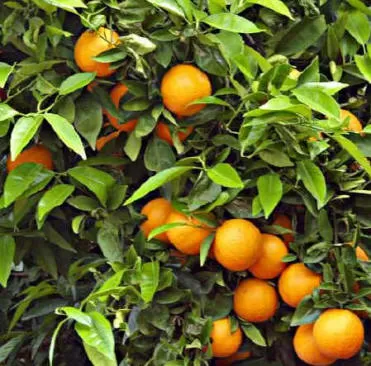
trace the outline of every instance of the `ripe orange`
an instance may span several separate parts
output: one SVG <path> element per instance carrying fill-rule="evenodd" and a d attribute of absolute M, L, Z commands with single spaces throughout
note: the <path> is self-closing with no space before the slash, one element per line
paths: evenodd
<path fill-rule="evenodd" d="M 309 269 L 302 263 L 296 263 L 290 265 L 284 270 L 279 279 L 278 286 L 280 294 L 284 302 L 293 307 L 297 307 L 298 305 L 305 296 L 311 294 L 315 288 L 317 288 L 320 284 L 322 277 L 321 275 L 314 272 Z"/>
<path fill-rule="evenodd" d="M 326 356 L 320 352 L 314 338 L 313 334 L 313 330 L 314 324 L 308 324 L 299 326 L 295 334 L 293 341 L 294 348 L 297 355 L 301 360 L 310 365 L 317 366 L 325 366 L 333 364 L 337 360 Z"/>
<path fill-rule="evenodd" d="M 234 312 L 241 318 L 250 322 L 264 322 L 271 318 L 275 313 L 278 306 L 278 296 L 273 286 L 266 281 L 254 278 L 250 278 L 240 282 L 234 293 Z"/>
<path fill-rule="evenodd" d="M 152 230 L 165 224 L 168 218 L 172 211 L 172 207 L 170 202 L 163 198 L 158 198 L 150 201 L 141 209 L 141 214 L 147 216 L 147 220 L 142 223 L 140 227 L 145 236 L 148 237 L 148 236 Z M 166 232 L 157 235 L 155 238 L 164 242 L 168 243 L 169 239 Z"/>
<path fill-rule="evenodd" d="M 291 220 L 290 219 L 288 216 L 282 214 L 278 214 L 277 216 L 276 214 L 274 221 L 273 220 L 273 225 L 281 226 L 281 227 L 286 229 L 291 230 L 293 229 Z M 295 240 L 293 234 L 289 233 L 290 234 L 283 234 L 282 236 L 285 243 L 288 246 Z"/>
<path fill-rule="evenodd" d="M 202 110 L 206 106 L 203 104 L 188 105 L 191 103 L 201 98 L 206 97 L 211 95 L 212 89 L 210 81 L 207 75 L 195 66 L 184 64 L 180 64 L 171 68 L 165 75 L 162 80 L 161 87 L 161 92 L 164 104 L 167 109 L 179 116 L 191 116 Z"/>
<path fill-rule="evenodd" d="M 315 341 L 321 353 L 328 357 L 336 359 L 349 359 L 358 353 L 362 346 L 364 339 L 364 327 L 359 317 L 349 310 L 343 309 L 331 309 L 324 311 L 314 325 L 313 333 Z"/>
<path fill-rule="evenodd" d="M 262 251 L 261 240 L 262 236 L 258 228 L 248 220 L 238 219 L 231 219 L 226 221 L 217 229 L 214 247 L 215 257 L 220 264 L 231 271 L 240 271 L 245 270 L 252 266 L 258 259 Z"/>
<path fill-rule="evenodd" d="M 369 258 L 366 252 L 361 247 L 357 246 L 356 249 L 356 255 L 359 260 L 365 261 L 369 261 Z"/>
<path fill-rule="evenodd" d="M 166 222 L 167 224 L 174 223 L 184 223 L 184 226 L 178 226 L 168 230 L 167 233 L 170 242 L 181 252 L 185 254 L 192 255 L 196 255 L 200 253 L 201 244 L 211 233 L 211 228 L 206 225 L 195 218 L 188 216 L 176 211 L 172 211 L 168 217 Z M 199 226 L 201 227 L 194 227 Z"/>
<path fill-rule="evenodd" d="M 236 353 L 240 346 L 242 342 L 242 330 L 238 327 L 236 331 L 232 334 L 231 327 L 231 322 L 229 317 L 217 320 L 213 322 L 212 330 L 210 336 L 212 340 L 212 352 L 214 357 L 228 357 Z"/>
<path fill-rule="evenodd" d="M 159 122 L 156 127 L 156 135 L 161 139 L 165 141 L 170 145 L 174 145 L 174 144 L 170 131 L 170 129 L 167 124 L 163 123 L 164 122 Z M 192 126 L 188 126 L 185 131 L 181 131 L 177 134 L 180 141 L 183 142 L 192 132 L 194 128 Z"/>
<path fill-rule="evenodd" d="M 216 366 L 230 366 L 234 364 L 236 362 L 245 360 L 250 358 L 251 356 L 251 352 L 247 351 L 239 351 L 231 356 L 226 358 L 217 359 L 215 363 Z"/>
<path fill-rule="evenodd" d="M 53 170 L 54 166 L 53 164 L 52 155 L 49 149 L 42 145 L 38 144 L 27 149 L 20 153 L 13 162 L 9 157 L 7 161 L 7 171 L 10 172 L 20 165 L 24 163 L 33 163 L 42 164 L 46 169 Z"/>
<path fill-rule="evenodd" d="M 363 127 L 361 123 L 357 117 L 352 113 L 346 110 L 342 109 L 341 108 L 340 114 L 341 120 L 345 120 L 348 116 L 349 118 L 349 122 L 348 127 L 344 128 L 346 130 L 358 133 L 360 133 L 363 131 Z"/>
<path fill-rule="evenodd" d="M 115 139 L 120 135 L 121 131 L 117 131 L 113 132 L 108 135 L 100 137 L 96 142 L 96 147 L 98 151 L 102 150 L 106 144 Z"/>
<path fill-rule="evenodd" d="M 119 43 L 119 36 L 116 32 L 101 26 L 97 31 L 92 31 L 88 30 L 81 34 L 75 45 L 74 56 L 76 63 L 81 70 L 85 72 L 95 72 L 98 77 L 106 77 L 112 75 L 116 70 L 110 68 L 110 63 L 103 63 L 95 61 L 93 58 L 97 56 L 101 53 L 116 47 Z"/>
<path fill-rule="evenodd" d="M 104 111 L 108 119 L 113 127 L 120 131 L 130 132 L 134 130 L 137 123 L 137 120 L 131 120 L 125 123 L 121 124 L 119 123 L 118 119 L 113 116 L 108 112 Z M 120 105 L 120 101 L 123 96 L 128 92 L 128 88 L 123 84 L 119 83 L 115 85 L 115 87 L 110 91 L 110 96 L 116 108 L 118 109 Z"/>
<path fill-rule="evenodd" d="M 288 254 L 288 250 L 284 242 L 278 237 L 274 235 L 268 234 L 262 234 L 262 239 L 261 244 L 262 248 L 262 252 L 258 259 L 248 270 L 257 278 L 264 279 L 272 279 L 279 276 L 286 266 L 286 264 L 282 262 L 283 257 Z"/>

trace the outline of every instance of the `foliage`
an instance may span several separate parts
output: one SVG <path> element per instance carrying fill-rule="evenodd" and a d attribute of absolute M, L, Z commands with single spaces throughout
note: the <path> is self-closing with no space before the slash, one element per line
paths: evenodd
<path fill-rule="evenodd" d="M 213 361 L 208 347 L 212 320 L 231 314 L 233 289 L 246 272 L 230 273 L 207 256 L 212 243 L 210 237 L 204 241 L 200 256 L 183 259 L 174 256 L 168 246 L 154 239 L 146 240 L 138 228 L 143 218 L 139 211 L 149 199 L 162 196 L 172 200 L 173 206 L 186 213 L 213 212 L 218 222 L 231 217 L 250 219 L 263 231 L 282 235 L 288 231 L 272 224 L 274 213 L 284 213 L 293 218 L 295 238 L 285 262 L 301 261 L 324 276 L 320 288 L 293 310 L 282 303 L 273 320 L 257 326 L 239 320 L 246 336 L 244 347 L 253 351 L 254 359 L 242 363 L 248 365 L 297 365 L 291 345 L 293 326 L 313 322 L 324 308 L 340 307 L 371 312 L 370 263 L 358 261 L 351 244 L 360 244 L 370 253 L 371 237 L 370 204 L 370 107 L 371 57 L 369 41 L 371 9 L 363 1 L 175 0 L 14 0 L 0 3 L 0 85 L 7 93 L 0 107 L 1 196 L 0 201 L 0 364 L 67 365 L 206 365 Z M 207 106 L 194 116 L 180 120 L 164 108 L 160 93 L 161 76 L 173 65 L 185 62 L 196 65 L 210 76 L 214 94 L 197 102 Z M 87 29 L 96 30 L 103 25 L 119 32 L 121 44 L 95 58 L 118 69 L 111 78 L 97 79 L 94 73 L 81 72 L 74 63 L 73 48 L 78 36 Z M 14 159 L 32 142 L 41 142 L 53 152 L 54 172 L 32 163 L 21 165 L 8 174 L 5 168 L 9 154 Z M 108 143 L 99 153 L 95 150 L 97 139 L 115 131 L 103 118 L 103 110 L 122 120 L 139 119 L 135 129 Z M 364 123 L 364 136 L 343 129 L 347 122 L 340 119 L 340 108 L 351 110 Z M 109 89 L 120 80 L 130 89 L 117 110 L 109 97 Z M 174 148 L 159 139 L 154 132 L 158 120 L 171 125 Z M 362 353 L 347 364 L 367 364 L 371 361 L 369 333 Z M 196 126 L 191 136 L 182 143 L 175 132 L 187 126 Z M 95 85 L 90 92 L 86 88 L 94 79 Z M 356 282 L 362 287 L 355 293 Z"/>

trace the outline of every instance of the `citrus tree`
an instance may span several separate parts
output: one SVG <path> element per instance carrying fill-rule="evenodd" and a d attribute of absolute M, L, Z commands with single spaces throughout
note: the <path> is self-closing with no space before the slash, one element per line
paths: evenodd
<path fill-rule="evenodd" d="M 0 147 L 2 168 L 0 178 L 0 365 L 20 365 L 177 366 L 188 365 L 367 365 L 371 363 L 370 341 L 371 285 L 369 256 L 371 243 L 370 198 L 371 155 L 370 100 L 371 62 L 369 44 L 371 7 L 361 0 L 275 0 L 13 0 L 0 3 Z"/>

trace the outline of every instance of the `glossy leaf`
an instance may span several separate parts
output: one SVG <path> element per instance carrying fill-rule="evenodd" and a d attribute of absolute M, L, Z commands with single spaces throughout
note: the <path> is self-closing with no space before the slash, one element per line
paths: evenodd
<path fill-rule="evenodd" d="M 67 77 L 61 84 L 59 88 L 59 93 L 62 95 L 66 95 L 72 93 L 77 90 L 81 89 L 90 83 L 95 79 L 95 73 L 80 73 Z"/>
<path fill-rule="evenodd" d="M 283 188 L 282 183 L 278 174 L 267 174 L 259 177 L 257 181 L 258 192 L 259 194 L 259 199 L 264 211 L 266 219 L 268 218 L 282 198 L 283 192 Z"/>
<path fill-rule="evenodd" d="M 153 298 L 156 291 L 159 283 L 159 279 L 160 267 L 158 261 L 154 261 L 143 264 L 141 271 L 141 278 L 140 283 L 141 293 L 142 297 L 145 302 L 150 302 Z"/>
<path fill-rule="evenodd" d="M 230 164 L 224 163 L 219 163 L 211 168 L 206 170 L 207 174 L 212 181 L 222 186 L 232 188 L 242 188 L 244 185 L 240 177 L 237 172 Z"/>
<path fill-rule="evenodd" d="M 8 235 L 0 235 L 0 264 L 1 262 L 0 269 L 0 283 L 5 289 L 7 286 L 8 279 L 10 275 L 15 253 L 16 245 L 15 241 L 13 237 Z"/>
<path fill-rule="evenodd" d="M 19 113 L 7 104 L 3 103 L 0 103 L 0 122 L 11 118 L 15 116 Z"/>
<path fill-rule="evenodd" d="M 4 88 L 5 85 L 13 69 L 13 67 L 3 62 L 0 62 L 0 88 Z"/>

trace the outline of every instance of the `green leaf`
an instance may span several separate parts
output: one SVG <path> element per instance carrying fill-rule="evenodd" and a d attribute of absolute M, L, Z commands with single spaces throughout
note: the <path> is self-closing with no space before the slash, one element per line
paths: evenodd
<path fill-rule="evenodd" d="M 210 234 L 209 236 L 205 238 L 201 245 L 200 256 L 200 266 L 202 267 L 205 263 L 211 247 L 215 237 L 215 234 Z"/>
<path fill-rule="evenodd" d="M 318 89 L 319 90 L 329 95 L 331 95 L 335 94 L 339 91 L 349 86 L 348 84 L 338 82 L 334 81 L 329 81 L 331 82 L 309 82 L 302 85 L 303 88 L 309 89 L 313 88 L 315 93 Z"/>
<path fill-rule="evenodd" d="M 253 4 L 261 5 L 262 6 L 270 9 L 282 15 L 286 16 L 291 19 L 293 19 L 293 18 L 288 8 L 285 4 L 285 3 L 279 0 L 249 0 L 246 2 Z"/>
<path fill-rule="evenodd" d="M 89 315 L 78 309 L 74 307 L 66 306 L 68 307 L 64 307 L 57 309 L 57 313 L 62 313 L 66 315 L 69 319 L 72 319 L 79 323 L 83 325 L 89 326 L 92 325 L 92 321 Z"/>
<path fill-rule="evenodd" d="M 97 241 L 104 255 L 109 261 L 114 262 L 122 262 L 123 255 L 122 251 L 122 247 L 119 238 L 119 233 L 118 228 L 106 222 L 105 222 L 103 227 L 100 228 L 97 235 Z"/>
<path fill-rule="evenodd" d="M 247 33 L 249 34 L 263 32 L 264 30 L 257 27 L 254 23 L 250 21 L 245 18 L 235 14 L 229 13 L 220 13 L 218 14 L 214 14 L 202 19 L 201 21 L 215 28 L 224 30 L 236 33 Z"/>
<path fill-rule="evenodd" d="M 11 118 L 20 113 L 17 112 L 17 111 L 12 108 L 7 104 L 3 103 L 0 103 L 0 122 Z"/>
<path fill-rule="evenodd" d="M 165 10 L 180 17 L 184 18 L 185 16 L 182 8 L 178 5 L 176 1 L 172 0 L 148 0 L 146 1 L 157 7 Z"/>
<path fill-rule="evenodd" d="M 251 341 L 259 346 L 265 347 L 268 345 L 267 344 L 263 336 L 260 331 L 255 325 L 251 324 L 243 324 L 242 327 L 242 329 L 248 339 L 252 340 Z"/>
<path fill-rule="evenodd" d="M 11 159 L 15 160 L 16 158 L 23 149 L 30 141 L 36 133 L 41 124 L 43 120 L 43 115 L 35 115 L 33 116 L 29 116 L 21 117 L 16 123 L 12 131 L 10 142 Z"/>
<path fill-rule="evenodd" d="M 319 208 L 323 206 L 325 202 L 327 193 L 326 182 L 323 174 L 319 167 L 310 160 L 304 160 L 298 162 L 297 167 L 298 177 L 302 180 L 305 187 L 313 196 L 317 200 Z"/>
<path fill-rule="evenodd" d="M 151 302 L 155 294 L 159 283 L 160 267 L 158 261 L 154 261 L 143 264 L 141 271 L 141 276 L 140 283 L 141 293 L 142 297 L 145 302 Z"/>
<path fill-rule="evenodd" d="M 102 128 L 103 120 L 102 108 L 99 102 L 95 99 L 93 95 L 88 94 L 78 99 L 76 103 L 76 114 L 75 125 L 76 129 L 86 140 L 89 144 L 94 151 L 96 148 L 96 142 L 99 134 Z"/>
<path fill-rule="evenodd" d="M 132 133 L 130 133 L 128 138 L 124 147 L 124 150 L 126 154 L 130 159 L 132 161 L 136 161 L 139 155 L 141 149 L 142 143 L 142 139 L 137 137 L 133 131 Z"/>
<path fill-rule="evenodd" d="M 219 163 L 211 168 L 206 170 L 208 177 L 215 183 L 225 187 L 234 188 L 243 188 L 244 185 L 240 177 L 237 172 L 230 164 L 224 163 Z"/>
<path fill-rule="evenodd" d="M 141 115 L 135 128 L 134 134 L 135 132 L 135 134 L 138 138 L 143 137 L 148 135 L 153 131 L 156 126 L 157 120 L 149 113 L 143 113 L 145 114 Z"/>
<path fill-rule="evenodd" d="M 60 8 L 68 11 L 76 13 L 75 8 L 85 8 L 87 7 L 82 0 L 44 0 L 45 2 L 49 4 Z"/>
<path fill-rule="evenodd" d="M 16 244 L 14 238 L 8 235 L 0 235 L 0 264 L 1 262 L 0 269 L 0 283 L 5 289 L 7 286 L 7 282 L 10 275 L 15 253 Z"/>
<path fill-rule="evenodd" d="M 326 30 L 327 26 L 324 15 L 321 15 L 317 17 L 306 17 L 301 21 L 297 23 L 291 28 L 289 30 L 282 39 L 281 39 L 276 48 L 276 53 L 281 54 L 286 56 L 293 55 L 297 53 L 305 51 L 308 47 L 314 44 L 321 36 Z"/>
<path fill-rule="evenodd" d="M 83 345 L 86 353 L 93 366 L 103 366 L 101 365 L 108 366 L 117 366 L 117 359 L 113 360 L 108 358 L 103 354 L 96 349 L 87 344 L 87 343 L 83 342 Z"/>
<path fill-rule="evenodd" d="M 316 309 L 315 310 L 313 301 L 310 296 L 308 296 L 303 299 L 297 307 L 291 320 L 291 326 L 297 326 L 305 324 L 309 324 L 313 323 L 317 320 L 321 313 L 321 309 Z"/>
<path fill-rule="evenodd" d="M 114 338 L 110 322 L 100 313 L 94 311 L 87 314 L 91 320 L 91 325 L 87 325 L 79 323 L 75 323 L 75 329 L 78 334 L 84 343 L 88 345 L 111 360 L 116 361 Z"/>
<path fill-rule="evenodd" d="M 149 142 L 146 148 L 144 156 L 144 161 L 146 169 L 152 171 L 156 171 L 158 172 L 169 168 L 175 165 L 176 159 L 175 155 L 172 149 L 168 143 L 158 138 L 155 138 Z"/>
<path fill-rule="evenodd" d="M 84 211 L 90 212 L 100 207 L 99 202 L 94 199 L 90 197 L 79 195 L 81 196 L 72 197 L 68 199 L 67 203 L 79 210 Z"/>
<path fill-rule="evenodd" d="M 371 83 L 371 58 L 366 54 L 362 56 L 360 55 L 355 55 L 355 61 L 356 65 L 361 73 L 368 82 Z"/>
<path fill-rule="evenodd" d="M 68 174 L 73 178 L 85 186 L 96 195 L 100 202 L 105 206 L 107 201 L 109 191 L 115 183 L 115 181 L 113 177 L 107 173 L 91 167 L 87 166 L 78 166 L 68 170 Z"/>
<path fill-rule="evenodd" d="M 57 232 L 49 222 L 45 223 L 43 227 L 43 231 L 47 239 L 52 243 L 65 250 L 75 253 L 77 252 L 70 243 L 70 242 L 65 239 L 58 231 Z"/>
<path fill-rule="evenodd" d="M 12 72 L 13 70 L 13 66 L 11 66 L 5 63 L 1 62 L 0 63 L 0 88 L 4 88 L 9 76 Z"/>
<path fill-rule="evenodd" d="M 170 224 L 165 224 L 155 228 L 150 232 L 147 239 L 150 240 L 154 238 L 158 235 L 167 231 L 173 228 L 181 226 L 188 226 L 184 223 L 168 223 Z"/>
<path fill-rule="evenodd" d="M 35 180 L 38 175 L 43 169 L 42 165 L 31 163 L 25 163 L 20 165 L 10 172 L 7 177 L 5 182 L 4 189 L 3 197 L 4 201 L 4 207 L 7 207 L 23 194 L 32 184 Z"/>
<path fill-rule="evenodd" d="M 14 351 L 18 349 L 19 345 L 23 342 L 24 338 L 25 338 L 24 335 L 20 335 L 12 338 L 1 346 L 0 347 L 0 362 L 4 362 Z"/>
<path fill-rule="evenodd" d="M 362 11 L 364 13 L 368 15 L 371 15 L 371 10 L 363 1 L 359 0 L 347 0 L 348 3 L 355 8 Z"/>
<path fill-rule="evenodd" d="M 171 181 L 174 179 L 179 177 L 194 168 L 191 166 L 180 166 L 178 167 L 173 167 L 160 172 L 155 175 L 151 177 L 145 182 L 134 192 L 130 198 L 126 200 L 124 204 L 126 205 L 130 204 L 139 199 L 145 196 L 150 192 L 162 186 L 166 183 Z"/>
<path fill-rule="evenodd" d="M 318 221 L 319 231 L 323 239 L 327 241 L 328 242 L 332 242 L 333 238 L 333 231 L 332 226 L 329 219 L 327 211 L 325 209 L 321 209 L 318 216 Z"/>
<path fill-rule="evenodd" d="M 347 13 L 347 18 L 346 29 L 352 36 L 352 37 L 356 39 L 359 44 L 366 44 L 368 41 L 370 36 L 371 30 L 369 22 L 367 15 L 360 11 L 356 10 Z"/>
<path fill-rule="evenodd" d="M 49 348 L 49 360 L 50 366 L 53 366 L 54 354 L 55 347 L 57 339 L 57 337 L 60 331 L 63 326 L 68 320 L 69 319 L 62 320 L 64 321 L 59 322 L 53 333 L 51 341 Z"/>
<path fill-rule="evenodd" d="M 265 214 L 265 218 L 267 219 L 273 211 L 282 198 L 283 192 L 283 187 L 282 183 L 278 174 L 272 173 L 273 174 L 268 174 L 258 177 L 257 184 L 260 202 Z"/>
<path fill-rule="evenodd" d="M 335 99 L 329 95 L 318 89 L 311 88 L 307 88 L 304 86 L 300 87 L 300 88 L 293 90 L 293 93 L 299 101 L 307 105 L 314 110 L 323 114 L 328 117 L 332 117 L 336 119 L 340 119 L 340 108 Z"/>
<path fill-rule="evenodd" d="M 72 93 L 77 90 L 81 89 L 90 83 L 95 79 L 96 74 L 94 73 L 78 73 L 69 77 L 62 82 L 59 88 L 59 91 L 60 95 L 66 95 Z"/>
<path fill-rule="evenodd" d="M 46 113 L 44 116 L 55 132 L 65 145 L 69 147 L 84 159 L 86 159 L 86 155 L 85 152 L 84 147 L 80 138 L 71 124 L 64 118 L 56 114 Z"/>
<path fill-rule="evenodd" d="M 37 211 L 37 219 L 38 229 L 41 228 L 48 214 L 56 207 L 58 207 L 63 204 L 68 197 L 72 194 L 75 188 L 74 186 L 66 184 L 60 184 L 51 188 L 51 189 L 44 193 L 38 204 Z"/>
<path fill-rule="evenodd" d="M 331 138 L 338 142 L 340 146 L 341 146 L 359 163 L 368 174 L 371 178 L 371 166 L 369 161 L 354 143 L 343 136 L 339 134 L 333 134 L 335 135 L 331 135 Z"/>

